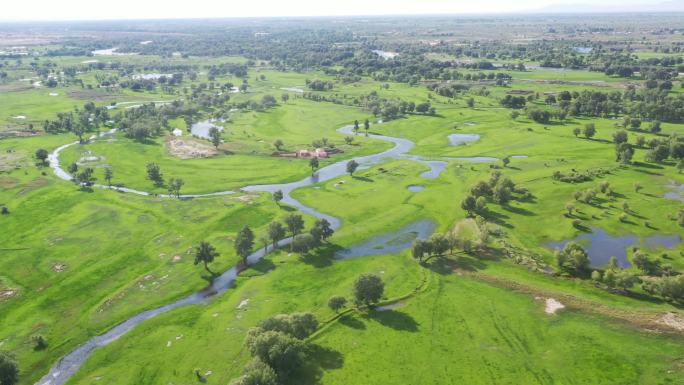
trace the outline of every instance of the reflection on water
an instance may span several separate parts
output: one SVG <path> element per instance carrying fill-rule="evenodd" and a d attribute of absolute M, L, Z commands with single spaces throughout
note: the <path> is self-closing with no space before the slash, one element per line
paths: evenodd
<path fill-rule="evenodd" d="M 634 246 L 638 246 L 642 244 L 647 248 L 655 248 L 660 247 L 671 248 L 677 246 L 681 241 L 680 235 L 657 235 L 641 239 L 634 235 L 613 237 L 600 228 L 592 228 L 592 233 L 585 233 L 572 240 L 548 243 L 545 247 L 556 249 L 563 248 L 568 242 L 575 241 L 581 243 L 585 248 L 591 261 L 592 267 L 601 267 L 607 265 L 611 257 L 614 256 L 618 259 L 618 265 L 622 268 L 627 268 L 632 266 L 627 257 L 627 248 Z"/>

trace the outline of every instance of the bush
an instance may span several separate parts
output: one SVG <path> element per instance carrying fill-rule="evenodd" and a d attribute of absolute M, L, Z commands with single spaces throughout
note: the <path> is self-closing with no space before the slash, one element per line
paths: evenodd
<path fill-rule="evenodd" d="M 343 308 L 344 308 L 347 302 L 346 298 L 345 298 L 341 296 L 333 296 L 328 300 L 328 304 L 329 308 L 336 312 L 338 312 Z"/>

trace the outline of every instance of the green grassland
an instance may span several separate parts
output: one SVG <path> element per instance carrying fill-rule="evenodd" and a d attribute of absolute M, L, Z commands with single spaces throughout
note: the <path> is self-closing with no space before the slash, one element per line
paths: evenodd
<path fill-rule="evenodd" d="M 246 330 L 272 314 L 309 310 L 325 321 L 335 315 L 325 304 L 331 295 L 349 295 L 352 282 L 359 273 L 373 272 L 385 279 L 387 300 L 415 292 L 395 310 L 348 315 L 329 324 L 313 340 L 323 351 L 297 379 L 301 384 L 456 383 L 554 383 L 649 384 L 682 383 L 684 346 L 680 335 L 659 335 L 631 322 L 630 313 L 655 318 L 679 308 L 658 300 L 612 294 L 587 282 L 532 272 L 503 255 L 457 256 L 420 267 L 407 252 L 334 261 L 333 252 L 422 219 L 434 220 L 440 233 L 461 225 L 466 215 L 459 204 L 475 182 L 488 179 L 492 164 L 452 160 L 437 180 L 419 177 L 429 167 L 412 160 L 390 160 L 365 170 L 294 191 L 293 196 L 305 204 L 343 221 L 330 244 L 304 256 L 280 250 L 241 274 L 233 289 L 203 304 L 177 309 L 145 322 L 115 342 L 95 352 L 69 384 L 175 384 L 196 382 L 193 370 L 209 371 L 208 384 L 225 384 L 238 375 L 248 358 L 242 344 Z M 193 265 L 193 246 L 208 239 L 222 255 L 210 267 L 218 273 L 238 263 L 232 244 L 243 224 L 251 226 L 259 238 L 272 220 L 280 220 L 293 209 L 276 205 L 268 194 L 242 194 L 185 200 L 145 197 L 98 189 L 88 192 L 55 177 L 51 169 L 34 165 L 36 148 L 52 149 L 76 139 L 72 133 L 0 140 L 0 200 L 11 212 L 0 221 L 0 290 L 13 290 L 13 296 L 0 300 L 0 348 L 16 351 L 22 370 L 21 385 L 35 382 L 62 356 L 86 340 L 141 311 L 170 302 L 206 287 L 208 277 L 201 267 Z M 682 203 L 662 198 L 670 181 L 684 182 L 672 163 L 644 163 L 645 149 L 636 149 L 636 165 L 618 167 L 611 136 L 620 120 L 577 118 L 543 126 L 522 116 L 514 120 L 497 100 L 512 88 L 549 92 L 587 89 L 589 80 L 620 87 L 619 81 L 594 72 L 533 70 L 515 75 L 511 88 L 493 87 L 491 96 L 475 96 L 476 108 L 467 108 L 464 98 L 452 100 L 435 95 L 422 86 L 390 83 L 388 89 L 368 78 L 349 84 L 338 83 L 327 94 L 366 95 L 373 90 L 383 97 L 433 103 L 437 116 L 412 115 L 371 127 L 371 132 L 410 139 L 417 144 L 411 153 L 433 158 L 526 155 L 499 170 L 532 193 L 535 199 L 488 206 L 489 227 L 500 232 L 488 245 L 495 250 L 502 240 L 552 266 L 554 253 L 543 245 L 581 234 L 571 223 L 575 218 L 615 235 L 682 234 L 672 217 Z M 383 151 L 391 145 L 359 134 L 349 146 L 335 129 L 372 116 L 358 108 L 302 99 L 290 91 L 291 99 L 263 112 L 234 112 L 226 123 L 219 156 L 182 160 L 169 154 L 166 135 L 140 144 L 120 134 L 63 150 L 60 161 L 65 166 L 86 156 L 98 156 L 95 176 L 102 182 L 102 166 L 112 166 L 115 182 L 146 191 L 165 192 L 146 179 L 145 163 L 158 162 L 165 176 L 185 179 L 184 193 L 203 193 L 301 179 L 311 173 L 307 160 L 272 157 L 274 139 L 283 139 L 287 151 L 310 147 L 312 140 L 327 138 L 343 151 L 321 165 Z M 73 87 L 0 93 L 0 125 L 21 114 L 37 122 L 90 100 L 74 99 Z M 233 95 L 230 101 L 258 100 L 267 93 L 279 97 L 287 87 L 304 86 L 306 79 L 335 79 L 321 73 L 278 72 L 265 66 L 251 67 L 249 92 Z M 607 180 L 616 194 L 591 205 L 573 202 L 580 211 L 570 218 L 564 208 L 576 191 L 594 187 Z M 575 185 L 552 180 L 553 171 L 599 169 L 610 171 L 602 177 Z M 125 91 L 97 104 L 119 101 L 168 100 L 182 95 Z M 536 297 L 572 298 L 582 303 L 550 316 Z M 684 244 L 675 248 L 647 250 L 654 256 L 666 252 L 676 271 L 684 269 Z M 481 140 L 461 146 L 449 146 L 448 134 L 479 133 Z M 571 129 L 595 122 L 599 134 L 592 139 L 574 138 Z M 159 58 L 136 56 L 96 58 L 142 64 Z M 29 338 L 38 334 L 45 336 L 49 346 L 36 352 Z M 672 133 L 684 134 L 684 125 L 663 124 L 662 138 Z M 626 200 L 631 208 L 627 222 L 617 220 Z M 75 64 L 92 58 L 59 58 L 61 64 Z M 520 79 L 561 79 L 569 83 L 528 82 Z M 172 58 L 179 63 L 207 64 L 196 58 Z M 637 134 L 652 138 L 655 134 L 630 131 L 631 144 Z M 424 191 L 408 192 L 408 185 L 425 185 Z M 530 290 L 516 290 L 504 282 L 514 282 Z M 211 64 L 243 58 L 213 58 Z M 216 81 L 239 83 L 237 78 L 223 77 Z M 632 185 L 638 180 L 645 188 L 637 193 Z M 182 118 L 171 123 L 185 130 Z"/>

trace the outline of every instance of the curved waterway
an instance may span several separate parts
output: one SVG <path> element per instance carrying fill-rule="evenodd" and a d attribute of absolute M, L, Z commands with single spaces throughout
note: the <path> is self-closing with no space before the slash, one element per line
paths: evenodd
<path fill-rule="evenodd" d="M 142 322 L 169 311 L 188 305 L 205 303 L 210 297 L 224 292 L 229 289 L 239 273 L 238 267 L 233 267 L 219 276 L 206 288 L 187 297 L 157 308 L 142 312 L 122 322 L 105 333 L 92 338 L 59 360 L 44 377 L 38 381 L 36 385 L 62 385 L 73 376 L 94 350 L 112 343 Z M 332 164 L 318 170 L 314 175 L 291 183 L 255 185 L 243 187 L 241 191 L 274 192 L 280 189 L 283 193 L 283 202 L 298 208 L 302 212 L 329 221 L 333 229 L 337 230 L 341 224 L 340 219 L 320 212 L 303 204 L 292 197 L 290 193 L 295 189 L 326 181 L 346 174 L 347 159 Z M 411 140 L 374 134 L 369 134 L 372 138 L 392 142 L 395 146 L 381 153 L 354 158 L 363 167 L 368 167 L 386 160 L 397 159 L 407 159 L 420 162 L 429 166 L 430 170 L 421 175 L 426 178 L 437 178 L 445 169 L 447 162 L 434 160 L 427 160 L 418 155 L 407 155 L 415 145 Z M 50 166 L 58 177 L 68 181 L 72 181 L 72 176 L 62 168 L 59 162 L 59 154 L 63 150 L 80 142 L 74 142 L 58 147 L 49 156 Z M 122 192 L 147 196 L 170 197 L 166 194 L 157 194 L 124 187 L 95 184 L 90 187 L 116 190 Z M 232 194 L 236 191 L 229 190 L 210 193 L 180 195 L 181 198 L 197 198 Z M 256 263 L 272 250 L 261 248 L 247 258 L 248 266 Z M 497 161 L 496 158 L 473 157 L 475 158 L 440 158 L 447 160 L 482 162 Z M 91 137 L 87 142 L 91 142 L 105 136 L 114 134 L 117 130 L 112 129 Z M 349 125 L 337 130 L 342 134 L 353 135 L 353 126 Z M 282 247 L 291 243 L 291 237 L 278 242 L 276 247 Z"/>

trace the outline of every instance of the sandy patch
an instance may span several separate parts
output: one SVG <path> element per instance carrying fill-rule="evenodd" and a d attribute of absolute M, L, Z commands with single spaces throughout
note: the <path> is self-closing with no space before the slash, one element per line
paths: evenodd
<path fill-rule="evenodd" d="M 16 296 L 17 292 L 16 290 L 10 289 L 0 289 L 0 301 L 7 300 L 15 296 Z"/>
<path fill-rule="evenodd" d="M 237 307 L 237 309 L 241 309 L 246 306 L 248 305 L 249 301 L 249 299 L 244 299 L 246 300 L 242 300 Z"/>
<path fill-rule="evenodd" d="M 49 93 L 49 96 L 54 96 L 52 97 L 59 96 L 59 94 L 57 93 Z"/>
<path fill-rule="evenodd" d="M 67 265 L 62 263 L 56 263 L 52 265 L 52 270 L 55 272 L 60 273 L 66 270 L 67 269 Z"/>
<path fill-rule="evenodd" d="M 183 258 L 179 255 L 175 255 L 172 259 L 172 260 L 173 263 L 177 263 L 181 261 L 182 259 Z"/>
<path fill-rule="evenodd" d="M 670 327 L 679 331 L 684 331 L 684 316 L 676 313 L 668 312 L 660 318 L 659 323 L 666 325 Z"/>
<path fill-rule="evenodd" d="M 26 116 L 22 115 L 17 115 L 19 116 L 14 116 L 13 119 L 25 120 L 26 118 Z"/>
<path fill-rule="evenodd" d="M 170 154 L 182 159 L 188 159 L 208 157 L 218 154 L 218 151 L 213 146 L 189 139 L 172 138 L 167 141 L 167 147 Z"/>
<path fill-rule="evenodd" d="M 564 305 L 555 299 L 551 298 L 547 298 L 545 301 L 545 312 L 548 314 L 554 314 L 559 310 L 565 308 L 565 305 Z"/>

